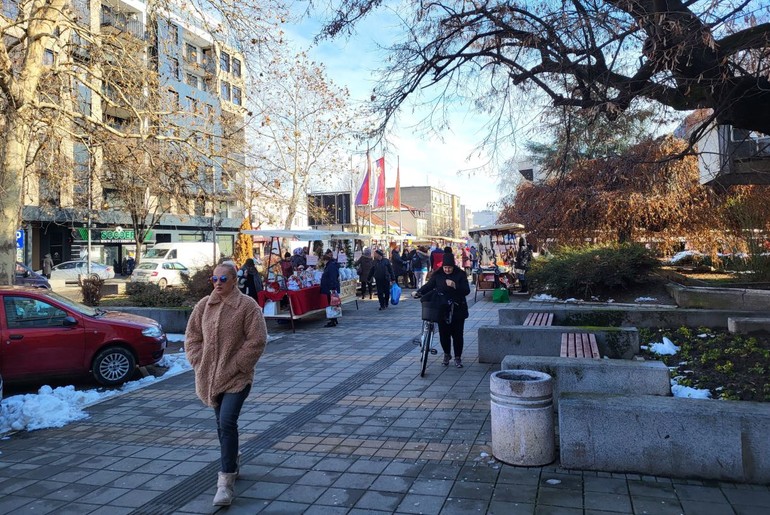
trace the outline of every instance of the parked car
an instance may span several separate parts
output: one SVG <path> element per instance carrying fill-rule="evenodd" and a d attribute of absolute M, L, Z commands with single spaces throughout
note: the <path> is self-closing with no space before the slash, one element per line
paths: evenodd
<path fill-rule="evenodd" d="M 17 261 L 14 284 L 20 286 L 30 286 L 50 289 L 51 287 L 47 278 L 41 274 L 34 271 L 25 265 Z"/>
<path fill-rule="evenodd" d="M 68 261 L 59 264 L 53 267 L 51 273 L 51 279 L 55 280 L 76 281 L 80 275 L 87 275 L 87 261 Z M 103 279 L 111 279 L 115 277 L 115 273 L 112 266 L 107 266 L 99 263 L 91 262 L 91 274 L 96 275 Z M 38 273 L 42 273 L 40 270 Z"/>
<path fill-rule="evenodd" d="M 219 245 L 209 242 L 167 242 L 156 244 L 142 255 L 142 262 L 146 259 L 180 262 L 189 269 L 194 272 L 208 265 L 209 266 L 213 263 L 215 255 L 220 257 L 220 250 Z"/>
<path fill-rule="evenodd" d="M 44 288 L 16 287 L 0 287 L 0 337 L 3 343 L 0 347 L 0 373 L 5 381 L 44 380 L 50 377 L 90 374 L 102 385 L 120 384 L 130 379 L 137 367 L 155 364 L 162 358 L 167 341 L 161 326 L 153 320 L 140 316 L 85 306 Z"/>
<path fill-rule="evenodd" d="M 131 276 L 131 281 L 139 283 L 156 283 L 162 290 L 168 286 L 183 286 L 184 282 L 183 278 L 189 276 L 190 272 L 185 266 L 178 262 L 173 262 L 145 259 L 144 258 L 134 270 Z"/>

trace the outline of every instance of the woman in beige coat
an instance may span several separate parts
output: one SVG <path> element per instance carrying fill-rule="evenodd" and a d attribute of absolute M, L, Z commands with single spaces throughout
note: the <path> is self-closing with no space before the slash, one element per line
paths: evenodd
<path fill-rule="evenodd" d="M 213 504 L 217 506 L 231 505 L 234 495 L 234 482 L 238 475 L 238 419 L 242 406 L 250 391 L 256 364 L 264 350 L 267 338 L 266 324 L 260 308 L 254 299 L 241 293 L 237 288 L 237 271 L 235 265 L 227 263 L 216 266 L 211 280 L 214 286 L 213 292 L 199 301 L 192 312 L 185 334 L 185 348 L 187 357 L 195 372 L 196 393 L 203 403 L 214 408 L 221 451 L 221 471 L 218 476 L 217 489 Z"/>

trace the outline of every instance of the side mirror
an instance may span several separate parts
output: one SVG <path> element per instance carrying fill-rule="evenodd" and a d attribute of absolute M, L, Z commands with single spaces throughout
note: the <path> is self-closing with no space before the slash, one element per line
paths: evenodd
<path fill-rule="evenodd" d="M 26 278 L 30 277 L 31 274 L 30 271 L 25 269 L 23 275 Z"/>
<path fill-rule="evenodd" d="M 75 318 L 71 316 L 68 316 L 63 319 L 62 325 L 66 327 L 74 326 L 78 324 L 78 322 Z"/>

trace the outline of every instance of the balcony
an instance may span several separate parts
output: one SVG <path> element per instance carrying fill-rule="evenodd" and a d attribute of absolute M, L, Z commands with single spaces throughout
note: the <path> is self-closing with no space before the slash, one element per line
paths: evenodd
<path fill-rule="evenodd" d="M 138 13 L 129 13 L 117 12 L 108 6 L 102 4 L 101 19 L 101 27 L 104 29 L 112 29 L 115 33 L 127 34 L 142 40 L 144 39 L 144 26 L 142 21 L 139 17 Z"/>

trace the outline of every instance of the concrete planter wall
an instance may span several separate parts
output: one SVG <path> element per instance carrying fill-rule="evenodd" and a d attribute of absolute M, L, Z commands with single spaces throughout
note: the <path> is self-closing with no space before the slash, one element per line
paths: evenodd
<path fill-rule="evenodd" d="M 694 287 L 684 286 L 674 283 L 668 283 L 666 288 L 679 306 L 685 308 L 720 309 L 726 309 L 750 311 L 770 311 L 770 290 L 762 290 L 731 288 Z"/>

